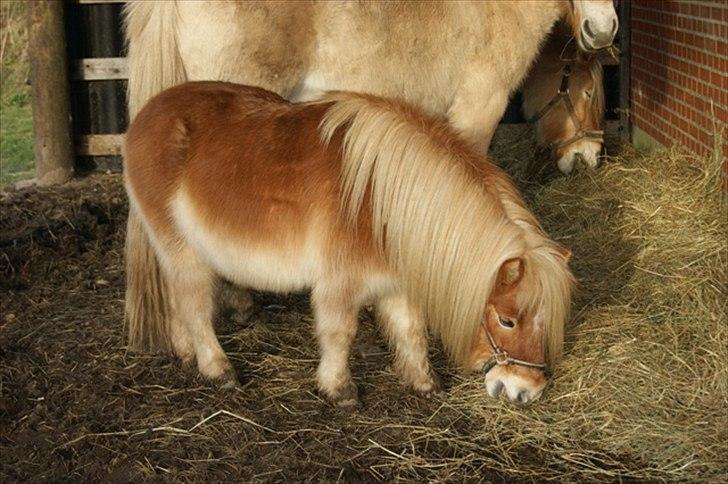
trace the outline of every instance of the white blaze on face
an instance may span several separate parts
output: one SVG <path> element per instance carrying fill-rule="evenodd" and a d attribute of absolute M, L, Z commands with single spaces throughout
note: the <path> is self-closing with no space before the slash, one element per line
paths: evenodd
<path fill-rule="evenodd" d="M 541 382 L 536 382 L 525 378 L 507 370 L 503 367 L 496 366 L 487 373 L 485 377 L 485 383 L 487 392 L 490 397 L 499 398 L 502 393 L 512 402 L 520 404 L 525 404 L 530 403 L 538 399 L 546 385 L 545 379 Z"/>
<path fill-rule="evenodd" d="M 607 47 L 612 44 L 618 28 L 618 18 L 612 0 L 581 0 L 579 4 L 581 12 L 581 41 L 588 50 L 595 50 Z"/>

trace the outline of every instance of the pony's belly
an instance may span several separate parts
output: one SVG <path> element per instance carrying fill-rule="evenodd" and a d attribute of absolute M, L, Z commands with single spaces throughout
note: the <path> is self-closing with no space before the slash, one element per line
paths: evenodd
<path fill-rule="evenodd" d="M 312 287 L 315 280 L 315 275 L 319 272 L 316 262 L 317 258 L 313 256 L 303 247 L 289 247 L 274 249 L 266 247 L 256 247 L 246 244 L 211 240 L 211 236 L 201 244 L 195 244 L 198 252 L 210 265 L 216 273 L 241 286 L 260 290 L 278 292 L 290 292 L 303 290 Z"/>
<path fill-rule="evenodd" d="M 175 225 L 183 239 L 193 250 L 214 272 L 239 285 L 259 290 L 278 292 L 298 291 L 311 287 L 321 272 L 322 262 L 320 240 L 315 234 L 320 233 L 311 228 L 303 233 L 292 234 L 283 231 L 261 238 L 262 231 L 247 233 L 239 233 L 218 227 L 210 227 L 196 211 L 182 190 L 177 195 L 171 205 Z"/>

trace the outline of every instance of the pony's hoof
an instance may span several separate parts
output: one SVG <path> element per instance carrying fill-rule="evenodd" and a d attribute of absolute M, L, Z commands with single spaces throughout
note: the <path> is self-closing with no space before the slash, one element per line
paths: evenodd
<path fill-rule="evenodd" d="M 184 372 L 192 372 L 196 370 L 196 359 L 194 355 L 190 355 L 183 357 L 179 356 L 179 363 L 181 367 Z"/>
<path fill-rule="evenodd" d="M 223 390 L 233 390 L 240 387 L 240 383 L 237 376 L 236 372 L 232 369 L 227 369 L 223 374 L 216 378 L 214 380 L 218 387 Z"/>
<path fill-rule="evenodd" d="M 353 382 L 346 385 L 340 390 L 330 397 L 330 401 L 336 406 L 342 409 L 350 410 L 358 407 L 360 403 L 358 397 L 358 390 L 356 386 Z"/>
<path fill-rule="evenodd" d="M 414 393 L 422 397 L 431 398 L 436 395 L 444 394 L 444 386 L 441 379 L 438 375 L 433 373 L 431 376 L 431 381 L 424 385 L 412 387 Z"/>

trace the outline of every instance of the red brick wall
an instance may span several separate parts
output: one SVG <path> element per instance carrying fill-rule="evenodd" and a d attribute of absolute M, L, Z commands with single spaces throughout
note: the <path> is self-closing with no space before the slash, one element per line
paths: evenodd
<path fill-rule="evenodd" d="M 664 145 L 680 144 L 701 155 L 711 152 L 713 146 L 714 124 L 722 125 L 724 141 L 728 136 L 728 0 L 631 0 L 631 122 Z M 724 156 L 728 156 L 728 142 L 724 142 Z M 714 115 L 710 112 L 712 100 Z"/>

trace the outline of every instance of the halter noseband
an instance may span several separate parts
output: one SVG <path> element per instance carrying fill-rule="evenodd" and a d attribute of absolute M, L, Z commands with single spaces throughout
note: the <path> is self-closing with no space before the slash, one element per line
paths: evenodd
<path fill-rule="evenodd" d="M 561 83 L 559 89 L 552 99 L 539 111 L 532 117 L 528 121 L 533 123 L 539 120 L 547 114 L 559 101 L 563 101 L 572 122 L 577 130 L 575 135 L 565 140 L 558 142 L 549 144 L 547 148 L 554 151 L 574 143 L 584 138 L 591 139 L 603 144 L 604 140 L 604 130 L 592 130 L 584 128 L 578 118 L 569 94 L 569 84 L 572 67 L 572 62 L 567 62 L 563 67 Z"/>
<path fill-rule="evenodd" d="M 507 352 L 498 346 L 495 342 L 489 331 L 485 322 L 483 322 L 483 327 L 492 350 L 492 356 L 488 359 L 483 367 L 482 372 L 484 376 L 492 369 L 496 366 L 516 365 L 540 370 L 545 373 L 549 372 L 546 364 L 542 364 L 534 363 L 510 357 Z"/>

